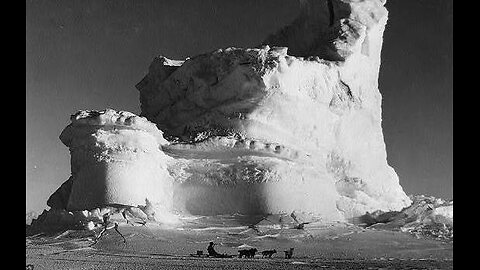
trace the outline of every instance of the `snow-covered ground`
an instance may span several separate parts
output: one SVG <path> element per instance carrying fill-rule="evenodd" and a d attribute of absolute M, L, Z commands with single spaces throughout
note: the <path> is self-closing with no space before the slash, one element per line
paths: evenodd
<path fill-rule="evenodd" d="M 244 215 L 186 216 L 182 218 L 182 225 L 173 227 L 150 222 L 144 225 L 133 222 L 126 224 L 118 215 L 119 233 L 112 229 L 108 230 L 99 240 L 95 241 L 102 228 L 98 227 L 92 230 L 63 230 L 55 233 L 27 236 L 26 261 L 41 269 L 82 269 L 88 266 L 97 269 L 153 269 L 162 267 L 170 269 L 198 269 L 206 267 L 210 269 L 241 268 L 254 269 L 298 269 L 300 265 L 305 268 L 340 269 L 383 269 L 451 269 L 453 260 L 453 241 L 440 241 L 426 237 L 417 237 L 401 231 L 366 228 L 352 224 L 337 222 L 320 222 L 310 217 L 294 213 L 294 215 L 276 215 L 264 216 Z M 215 251 L 235 257 L 226 259 L 194 256 L 199 250 L 207 255 L 207 246 L 211 240 L 216 244 Z M 238 259 L 238 250 L 256 248 L 259 252 L 251 259 Z M 271 258 L 262 258 L 260 252 L 274 249 L 278 252 Z M 284 259 L 284 251 L 294 247 L 293 259 Z"/>

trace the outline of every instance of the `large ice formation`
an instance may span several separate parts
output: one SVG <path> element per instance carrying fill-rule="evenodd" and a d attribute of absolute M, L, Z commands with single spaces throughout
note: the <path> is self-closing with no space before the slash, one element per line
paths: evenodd
<path fill-rule="evenodd" d="M 236 213 L 249 214 L 267 214 L 301 212 L 313 214 L 327 220 L 344 220 L 378 210 L 385 211 L 401 210 L 412 202 L 402 189 L 395 171 L 388 165 L 381 124 L 381 96 L 378 85 L 382 39 L 388 13 L 382 0 L 301 0 L 302 8 L 300 16 L 290 25 L 271 35 L 257 48 L 226 48 L 192 57 L 184 61 L 172 60 L 162 56 L 155 58 L 146 76 L 136 86 L 140 93 L 141 118 L 125 112 L 105 111 L 101 112 L 83 111 L 72 116 L 72 123 L 62 132 L 61 139 L 70 149 L 72 158 L 72 177 L 48 200 L 52 208 L 72 210 L 90 209 L 104 205 L 143 205 L 147 199 L 165 209 L 182 213 L 208 215 Z"/>
<path fill-rule="evenodd" d="M 378 89 L 378 78 L 383 31 L 387 20 L 387 10 L 383 7 L 384 1 L 344 1 L 303 1 L 302 12 L 293 23 L 267 38 L 262 48 L 246 49 L 234 48 L 222 49 L 190 58 L 185 61 L 174 61 L 164 57 L 155 57 L 147 75 L 137 86 L 140 92 L 142 115 L 157 125 L 173 143 L 163 149 L 170 155 L 176 157 L 177 165 L 170 168 L 177 184 L 174 194 L 177 206 L 183 205 L 188 212 L 206 214 L 236 212 L 274 212 L 300 210 L 321 215 L 328 219 L 350 218 L 374 210 L 400 210 L 411 202 L 400 186 L 397 175 L 387 163 L 381 124 L 381 95 Z"/>
<path fill-rule="evenodd" d="M 156 126 L 145 119 L 128 112 L 119 112 L 109 109 L 103 111 L 81 111 L 71 116 L 71 124 L 64 129 L 60 136 L 61 141 L 70 148 L 71 160 L 71 178 L 59 188 L 57 192 L 52 195 L 47 203 L 54 209 L 79 210 L 90 209 L 104 205 L 145 205 L 147 200 L 162 206 L 167 210 L 171 210 L 172 204 L 172 187 L 173 181 L 167 170 L 166 163 L 169 158 L 161 150 L 161 145 L 168 143 Z"/>

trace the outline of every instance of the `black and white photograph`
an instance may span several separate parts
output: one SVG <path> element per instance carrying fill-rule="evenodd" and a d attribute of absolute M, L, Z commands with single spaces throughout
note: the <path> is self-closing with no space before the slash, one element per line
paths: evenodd
<path fill-rule="evenodd" d="M 453 0 L 26 0 L 26 262 L 26 270 L 56 269 L 314 269 L 453 269 Z"/>

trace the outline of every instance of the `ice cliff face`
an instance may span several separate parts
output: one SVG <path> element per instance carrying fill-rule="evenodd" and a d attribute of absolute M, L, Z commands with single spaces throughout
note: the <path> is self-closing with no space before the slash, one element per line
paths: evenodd
<path fill-rule="evenodd" d="M 301 14 L 293 23 L 268 37 L 258 49 L 227 48 L 192 57 L 184 61 L 171 60 L 162 56 L 155 58 L 146 76 L 136 86 L 140 92 L 141 118 L 128 113 L 109 110 L 101 112 L 85 111 L 72 115 L 72 123 L 62 132 L 61 139 L 70 149 L 72 157 L 72 177 L 49 198 L 49 205 L 53 208 L 72 210 L 90 209 L 104 205 L 143 205 L 147 199 L 167 211 L 207 215 L 237 213 L 248 214 L 306 212 L 328 220 L 343 220 L 378 210 L 384 211 L 401 210 L 411 202 L 402 189 L 395 171 L 388 165 L 381 125 L 381 95 L 378 89 L 378 76 L 383 33 L 387 19 L 387 11 L 380 0 L 303 0 Z"/>
<path fill-rule="evenodd" d="M 177 158 L 177 165 L 170 168 L 176 182 L 175 198 L 187 211 L 202 214 L 232 212 L 272 212 L 301 210 L 318 214 L 328 219 L 340 219 L 361 215 L 367 211 L 382 210 L 399 210 L 411 202 L 401 188 L 396 173 L 387 163 L 381 124 L 381 95 L 378 89 L 378 75 L 383 32 L 387 19 L 387 10 L 383 7 L 384 1 L 333 1 L 302 1 L 303 8 L 301 14 L 293 23 L 267 38 L 261 48 L 248 49 L 228 48 L 196 56 L 184 61 L 175 61 L 162 57 L 155 58 L 147 75 L 137 86 L 140 92 L 142 115 L 154 123 L 175 143 L 165 148 L 166 152 Z"/>

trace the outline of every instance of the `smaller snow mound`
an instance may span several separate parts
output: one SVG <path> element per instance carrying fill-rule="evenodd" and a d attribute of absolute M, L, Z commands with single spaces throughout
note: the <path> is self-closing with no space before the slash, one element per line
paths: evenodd
<path fill-rule="evenodd" d="M 168 141 L 163 138 L 163 132 L 157 129 L 156 125 L 145 118 L 126 111 L 118 111 L 108 108 L 102 111 L 90 110 L 81 110 L 70 116 L 71 123 L 62 133 L 60 137 L 61 140 L 65 145 L 70 147 L 72 139 L 75 136 L 84 129 L 88 129 L 89 126 L 99 127 L 97 126 L 124 128 L 145 131 L 149 133 L 155 137 L 160 145 L 168 144 Z"/>
<path fill-rule="evenodd" d="M 27 213 L 27 218 L 26 235 L 28 236 L 40 233 L 45 233 L 49 234 L 67 230 L 93 230 L 103 227 L 104 217 L 108 216 L 110 221 L 121 224 L 128 224 L 134 226 L 141 226 L 152 223 L 173 224 L 178 222 L 177 216 L 167 213 L 159 206 L 151 203 L 147 200 L 145 205 L 132 206 L 124 205 L 112 205 L 96 208 L 90 210 L 68 211 L 64 209 L 54 209 L 44 210 L 41 215 L 35 218 L 31 218 L 31 225 L 28 224 L 29 213 Z"/>
<path fill-rule="evenodd" d="M 420 195 L 416 196 L 411 196 L 412 204 L 400 211 L 392 211 L 390 212 L 376 211 L 372 213 L 368 213 L 357 220 L 370 228 L 380 229 L 397 230 L 411 233 L 418 237 L 430 237 L 441 240 L 453 241 L 453 200 L 448 201 L 430 196 Z"/>
<path fill-rule="evenodd" d="M 71 155 L 71 177 L 49 199 L 47 204 L 53 208 L 74 211 L 116 204 L 136 206 L 144 203 L 146 199 L 162 205 L 167 209 L 171 208 L 172 186 L 172 180 L 167 170 L 167 162 L 171 159 L 164 154 L 161 148 L 169 143 L 163 138 L 163 132 L 158 130 L 155 124 L 130 112 L 106 109 L 102 111 L 79 111 L 71 116 L 71 123 L 61 132 L 60 139 L 69 148 Z"/>

